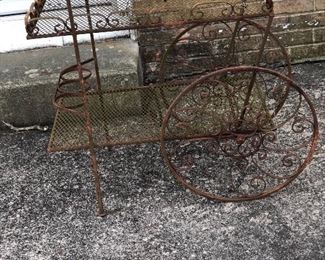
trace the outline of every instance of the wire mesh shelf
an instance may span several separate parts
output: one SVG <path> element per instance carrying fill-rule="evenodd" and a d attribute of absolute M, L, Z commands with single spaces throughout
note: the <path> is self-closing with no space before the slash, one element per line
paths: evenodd
<path fill-rule="evenodd" d="M 95 145 L 98 147 L 127 144 L 135 143 L 159 141 L 162 118 L 165 108 L 165 102 L 167 98 L 173 96 L 187 85 L 161 85 L 146 87 L 138 87 L 120 90 L 107 91 L 101 94 L 97 93 L 88 93 L 89 109 Z M 89 147 L 89 142 L 87 134 L 85 130 L 85 119 L 82 115 L 66 111 L 63 107 L 75 107 L 74 111 L 83 111 L 84 107 L 78 105 L 83 103 L 82 96 L 67 96 L 58 100 L 59 106 L 63 109 L 58 109 L 48 149 L 50 151 L 72 150 L 83 149 Z"/>
<path fill-rule="evenodd" d="M 183 83 L 159 85 L 155 85 L 118 90 L 108 91 L 104 93 L 89 93 L 88 98 L 91 123 L 95 146 L 99 147 L 150 142 L 158 142 L 160 138 L 162 122 L 166 110 L 172 101 L 187 85 L 188 81 Z M 226 89 L 220 89 L 218 94 L 217 103 L 203 108 L 200 115 L 200 122 L 189 124 L 180 121 L 176 127 L 179 131 L 171 131 L 168 135 L 168 139 L 183 139 L 207 136 L 227 136 L 230 132 L 230 123 L 225 125 L 222 117 L 227 114 L 239 119 L 244 100 L 244 95 L 246 90 L 242 88 L 237 90 L 235 94 L 226 93 Z M 63 108 L 74 108 L 74 112 L 82 112 L 84 108 L 82 105 L 83 101 L 81 96 L 67 96 L 58 100 L 60 108 L 57 113 L 48 149 L 50 152 L 68 150 L 75 150 L 89 148 L 89 141 L 85 128 L 86 122 L 82 114 L 72 113 Z M 272 118 L 265 102 L 265 94 L 259 86 L 255 86 L 251 100 L 251 112 L 246 114 L 246 119 L 249 124 L 241 126 L 241 130 L 247 132 L 256 130 L 254 122 L 265 117 L 264 125 L 272 125 Z M 188 111 L 182 111 L 184 117 L 188 114 L 193 106 L 193 101 L 187 100 Z M 213 83 L 206 82 L 207 91 Z M 248 81 L 249 77 L 240 81 Z M 216 131 L 222 127 L 223 131 Z"/>

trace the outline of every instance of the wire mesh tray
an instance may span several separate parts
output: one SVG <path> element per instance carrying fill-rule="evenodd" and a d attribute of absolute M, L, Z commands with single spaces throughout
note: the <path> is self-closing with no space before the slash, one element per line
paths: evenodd
<path fill-rule="evenodd" d="M 240 17 L 255 17 L 268 15 L 272 10 L 272 0 L 219 0 L 215 1 L 207 0 L 91 0 L 87 1 L 81 0 L 72 0 L 71 2 L 78 35 L 79 34 L 86 33 L 155 27 L 160 26 L 172 26 L 195 22 L 234 19 Z M 28 34 L 27 38 L 37 38 L 72 34 L 71 33 L 68 10 L 66 1 L 56 0 L 35 0 L 25 18 L 26 30 Z M 92 22 L 89 27 L 88 14 L 90 14 Z"/>
<path fill-rule="evenodd" d="M 94 140 L 96 147 L 98 147 L 143 142 L 158 141 L 162 119 L 163 109 L 166 97 L 165 94 L 175 96 L 175 91 L 179 91 L 183 86 L 172 86 L 164 87 L 164 97 L 161 92 L 163 87 L 141 87 L 122 90 L 114 90 L 106 92 L 101 95 L 97 93 L 88 94 L 89 110 Z M 85 129 L 86 119 L 73 113 L 58 109 L 52 132 L 48 150 L 51 152 L 65 150 L 73 150 L 87 148 L 89 144 L 89 140 Z M 76 107 L 83 102 L 82 97 L 67 96 L 60 101 L 63 106 L 70 107 Z M 79 107 L 80 111 L 83 111 L 83 107 Z"/>
<path fill-rule="evenodd" d="M 179 84 L 158 85 L 120 90 L 114 90 L 106 92 L 101 95 L 97 93 L 88 93 L 89 110 L 94 141 L 96 147 L 130 144 L 149 142 L 156 142 L 160 140 L 161 128 L 165 111 L 175 98 L 188 84 Z M 220 127 L 223 122 L 220 119 L 231 111 L 239 116 L 243 106 L 245 89 L 235 95 L 230 97 L 221 92 L 222 100 L 212 106 L 204 107 L 204 111 L 201 111 L 198 123 L 189 124 L 185 126 L 186 122 L 178 123 L 173 131 L 167 134 L 169 139 L 185 139 L 206 136 L 213 136 L 215 129 Z M 72 150 L 85 149 L 89 148 L 89 140 L 85 129 L 86 125 L 86 118 L 73 113 L 58 109 L 52 132 L 48 149 L 51 152 L 66 150 Z M 253 108 L 251 113 L 246 115 L 251 118 L 247 121 L 253 121 L 262 114 L 268 119 L 268 124 L 272 124 L 272 119 L 265 104 L 265 98 L 263 93 L 256 86 L 252 100 Z M 71 107 L 79 107 L 79 112 L 83 111 L 83 107 L 78 105 L 83 103 L 82 97 L 68 96 L 61 99 L 62 106 Z M 189 109 L 196 109 L 195 100 L 191 100 L 183 112 L 188 116 L 190 112 Z M 251 126 L 242 126 L 245 131 L 254 131 L 257 129 L 250 129 Z M 227 131 L 222 134 L 227 136 Z M 179 132 L 174 130 L 179 128 Z M 184 132 L 184 125 L 186 129 Z"/>

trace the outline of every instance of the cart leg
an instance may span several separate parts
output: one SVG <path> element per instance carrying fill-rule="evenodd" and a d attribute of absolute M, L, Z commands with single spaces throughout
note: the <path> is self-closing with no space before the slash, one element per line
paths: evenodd
<path fill-rule="evenodd" d="M 100 179 L 100 175 L 98 169 L 98 165 L 96 155 L 96 153 L 94 149 L 90 149 L 91 164 L 92 172 L 94 177 L 96 193 L 97 208 L 98 210 L 97 215 L 101 217 L 103 217 L 107 215 L 106 211 L 104 210 L 102 193 L 101 188 Z"/>

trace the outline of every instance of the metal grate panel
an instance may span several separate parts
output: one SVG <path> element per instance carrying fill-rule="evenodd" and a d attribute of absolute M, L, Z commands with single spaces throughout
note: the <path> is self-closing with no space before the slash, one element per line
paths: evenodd
<path fill-rule="evenodd" d="M 85 0 L 71 0 L 78 35 L 84 33 L 110 31 L 144 28 L 162 26 L 172 26 L 201 21 L 210 21 L 231 19 L 235 19 L 239 17 L 253 17 L 269 15 L 272 9 L 272 1 L 268 0 L 220 0 L 216 1 L 206 0 L 90 0 L 87 6 Z M 37 38 L 71 34 L 68 11 L 66 1 L 56 0 L 34 0 L 25 20 L 27 33 L 29 38 Z M 92 28 L 88 25 L 87 10 L 86 6 L 89 7 L 89 11 L 92 19 Z"/>

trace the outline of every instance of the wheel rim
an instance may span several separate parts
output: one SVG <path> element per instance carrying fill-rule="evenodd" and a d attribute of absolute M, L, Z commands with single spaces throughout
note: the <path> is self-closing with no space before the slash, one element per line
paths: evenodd
<path fill-rule="evenodd" d="M 289 78 L 273 70 L 248 66 L 242 66 L 220 70 L 202 77 L 194 82 L 180 93 L 172 103 L 167 111 L 163 122 L 161 134 L 161 151 L 167 165 L 178 182 L 195 193 L 213 200 L 224 201 L 239 201 L 263 198 L 284 188 L 298 176 L 310 162 L 315 151 L 319 134 L 317 118 L 314 107 L 306 94 Z M 210 85 L 219 84 L 221 76 L 228 75 L 240 76 L 246 73 L 268 76 L 264 90 L 266 94 L 275 84 L 283 88 L 289 86 L 289 95 L 281 110 L 268 118 L 272 123 L 265 121 L 266 117 L 251 112 L 243 119 L 238 119 L 239 115 L 235 113 L 232 117 L 238 120 L 233 122 L 229 120 L 215 127 L 212 123 L 201 124 L 204 120 L 211 119 L 211 115 L 205 116 L 203 112 L 211 112 L 209 106 L 213 99 L 210 92 L 210 101 L 197 104 L 188 102 L 189 95 L 195 90 L 207 88 L 207 81 Z M 272 102 L 272 97 L 265 94 L 266 102 Z M 228 113 L 227 109 L 219 113 Z M 199 125 L 199 132 L 194 126 Z M 232 90 L 232 96 L 236 92 Z M 184 121 L 185 116 L 188 120 Z M 206 92 L 203 96 L 207 96 Z"/>

